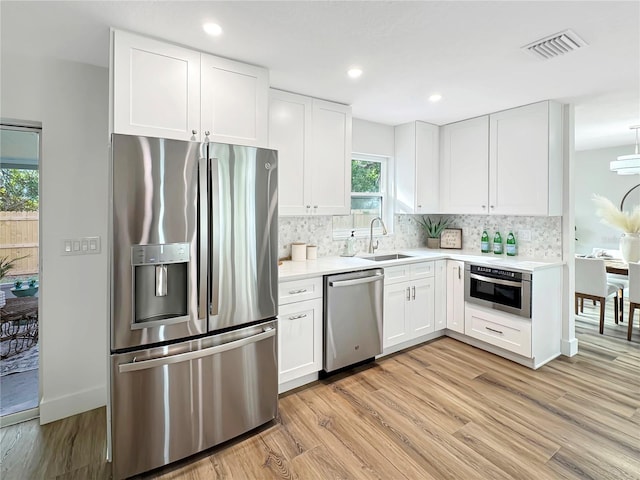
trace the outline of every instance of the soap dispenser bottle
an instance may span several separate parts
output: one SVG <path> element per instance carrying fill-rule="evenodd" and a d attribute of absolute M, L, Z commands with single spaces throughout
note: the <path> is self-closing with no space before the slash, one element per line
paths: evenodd
<path fill-rule="evenodd" d="M 356 252 L 356 240 L 354 235 L 355 231 L 356 230 L 352 230 L 351 232 L 351 236 L 347 239 L 346 247 L 347 255 L 350 256 L 354 256 Z"/>

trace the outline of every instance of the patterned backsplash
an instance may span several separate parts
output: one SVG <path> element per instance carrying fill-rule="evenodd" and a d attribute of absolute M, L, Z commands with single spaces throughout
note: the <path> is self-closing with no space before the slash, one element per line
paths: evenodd
<path fill-rule="evenodd" d="M 525 217 L 513 216 L 449 215 L 452 227 L 463 228 L 463 251 L 467 253 L 479 253 L 482 230 L 487 230 L 491 241 L 497 229 L 500 232 L 504 243 L 509 230 L 516 234 L 519 256 L 530 258 L 547 259 L 560 259 L 562 255 L 562 242 L 561 217 Z M 318 256 L 331 256 L 340 255 L 344 248 L 345 239 L 333 240 L 332 216 L 315 216 L 279 217 L 279 258 L 289 257 L 291 253 L 290 246 L 292 242 L 303 242 L 318 246 Z M 417 220 L 422 216 L 412 215 L 394 215 L 394 235 L 378 236 L 381 251 L 416 248 L 426 246 L 426 238 Z M 356 242 L 356 251 L 365 252 L 368 247 L 368 238 L 358 238 Z M 531 240 L 523 240 L 519 237 L 526 231 L 530 232 Z M 433 214 L 432 218 L 442 217 Z"/>

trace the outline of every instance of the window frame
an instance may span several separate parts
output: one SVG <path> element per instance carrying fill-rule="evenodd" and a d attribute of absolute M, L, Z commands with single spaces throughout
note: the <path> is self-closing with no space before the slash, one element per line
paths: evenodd
<path fill-rule="evenodd" d="M 351 199 L 359 197 L 368 198 L 373 197 L 380 198 L 382 202 L 382 209 L 381 216 L 387 229 L 388 235 L 393 235 L 394 217 L 394 206 L 395 202 L 394 193 L 394 183 L 393 179 L 395 171 L 394 167 L 393 158 L 385 155 L 368 154 L 356 152 L 352 152 L 350 162 L 356 160 L 372 162 L 377 162 L 381 164 L 380 175 L 380 192 L 357 192 L 351 191 L 350 198 L 350 211 L 349 216 L 353 215 L 351 212 Z M 369 238 L 370 232 L 370 227 L 362 228 L 336 228 L 332 226 L 334 239 L 344 239 L 350 236 L 353 229 L 355 231 L 354 236 L 357 238 Z M 382 228 L 377 221 L 372 233 L 376 236 L 382 235 Z"/>

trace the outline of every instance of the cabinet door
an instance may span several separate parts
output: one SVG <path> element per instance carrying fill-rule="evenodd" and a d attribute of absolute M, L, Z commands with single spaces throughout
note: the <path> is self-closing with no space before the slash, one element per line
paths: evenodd
<path fill-rule="evenodd" d="M 267 134 L 268 128 L 268 73 L 266 69 L 210 55 L 202 54 L 201 64 L 202 72 L 202 110 L 201 124 L 204 136 L 209 131 L 209 139 L 214 142 L 264 147 L 268 142 Z"/>
<path fill-rule="evenodd" d="M 351 107 L 313 99 L 313 147 L 310 157 L 311 166 L 308 172 L 311 176 L 312 208 L 314 214 L 329 215 L 346 215 L 350 213 L 351 193 L 351 140 L 352 128 Z"/>
<path fill-rule="evenodd" d="M 411 286 L 410 316 L 411 336 L 416 337 L 428 334 L 434 332 L 434 317 L 435 313 L 434 306 L 434 291 L 435 279 L 433 277 L 413 282 Z"/>
<path fill-rule="evenodd" d="M 269 121 L 269 147 L 278 150 L 278 203 L 279 215 L 306 215 L 310 213 L 311 176 L 308 171 L 311 148 L 311 141 L 312 103 L 311 98 L 271 89 L 270 96 Z"/>
<path fill-rule="evenodd" d="M 437 331 L 445 329 L 447 325 L 447 289 L 447 260 L 437 260 L 435 263 L 435 284 L 434 288 L 435 292 L 434 297 L 434 331 Z"/>
<path fill-rule="evenodd" d="M 401 283 L 387 286 L 385 284 L 384 299 L 384 310 L 383 332 L 384 336 L 383 347 L 386 348 L 403 342 L 410 339 L 410 329 L 408 312 L 408 308 L 410 300 L 410 283 Z"/>
<path fill-rule="evenodd" d="M 513 109 L 490 115 L 490 148 L 489 152 L 490 166 L 489 190 L 490 194 L 490 213 L 504 215 L 547 215 L 548 210 L 549 188 L 549 102 L 543 102 Z"/>
<path fill-rule="evenodd" d="M 447 260 L 447 291 L 446 295 L 447 303 L 447 315 L 446 328 L 464 334 L 465 313 L 464 310 L 464 263 L 459 261 Z"/>
<path fill-rule="evenodd" d="M 396 194 L 396 212 L 409 214 L 420 213 L 438 213 L 439 203 L 439 126 L 417 121 L 395 127 Z"/>
<path fill-rule="evenodd" d="M 488 116 L 484 116 L 448 125 L 441 128 L 441 152 L 440 211 L 443 213 L 488 214 L 488 167 L 489 141 Z"/>
<path fill-rule="evenodd" d="M 307 301 L 293 303 L 279 307 L 278 324 L 279 364 L 279 383 L 283 383 L 302 376 L 322 370 L 322 298 Z"/>
<path fill-rule="evenodd" d="M 439 127 L 428 123 L 416 121 L 416 168 L 415 173 L 416 195 L 416 213 L 420 214 L 433 213 L 439 212 Z"/>
<path fill-rule="evenodd" d="M 183 140 L 199 140 L 200 118 L 200 53 L 126 32 L 113 31 L 113 132 L 118 133 Z"/>

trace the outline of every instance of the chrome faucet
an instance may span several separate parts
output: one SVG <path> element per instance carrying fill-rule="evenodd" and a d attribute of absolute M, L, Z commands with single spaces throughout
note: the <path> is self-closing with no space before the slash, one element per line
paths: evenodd
<path fill-rule="evenodd" d="M 383 231 L 383 235 L 387 235 L 387 230 L 385 225 L 381 217 L 376 217 L 371 221 L 370 228 L 370 239 L 368 253 L 375 253 L 375 250 L 379 248 L 379 243 L 377 239 L 374 245 L 373 241 L 373 225 L 377 219 L 380 223 Z"/>

